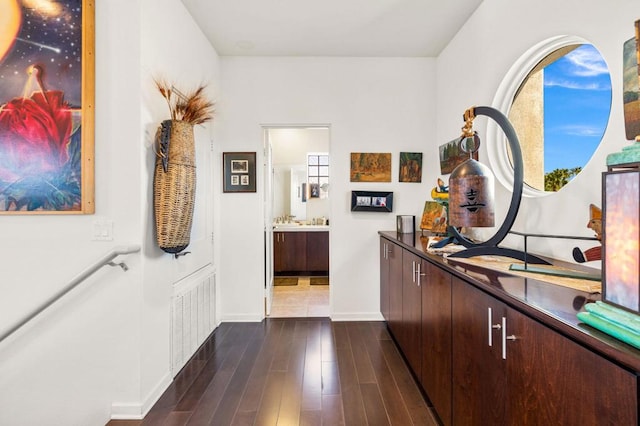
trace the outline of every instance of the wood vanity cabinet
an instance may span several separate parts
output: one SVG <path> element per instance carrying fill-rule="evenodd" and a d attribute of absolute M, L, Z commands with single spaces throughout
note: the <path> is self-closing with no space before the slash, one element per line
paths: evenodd
<path fill-rule="evenodd" d="M 451 266 L 431 257 L 417 253 L 418 248 L 404 247 L 389 238 L 381 237 L 380 246 L 381 265 L 381 310 L 391 332 L 443 424 L 454 425 L 639 425 L 638 368 L 624 367 L 612 353 L 604 356 L 587 344 L 551 328 L 539 315 L 532 315 L 525 309 L 517 309 L 473 283 L 473 278 L 452 272 Z M 621 360 L 629 355 L 621 354 Z"/>
<path fill-rule="evenodd" d="M 306 264 L 306 270 L 312 272 L 322 272 L 329 271 L 329 231 L 324 231 L 320 232 L 306 232 L 306 255 L 307 259 Z"/>
<path fill-rule="evenodd" d="M 306 255 L 307 245 L 307 232 L 273 232 L 274 244 L 274 273 L 291 272 L 295 272 L 306 271 L 307 267 L 307 259 Z"/>
<path fill-rule="evenodd" d="M 304 273 L 311 272 L 315 273 L 324 272 L 328 273 L 329 269 L 329 231 L 312 231 L 308 232 L 302 231 L 295 231 L 291 232 L 273 232 L 274 256 L 274 273 Z"/>

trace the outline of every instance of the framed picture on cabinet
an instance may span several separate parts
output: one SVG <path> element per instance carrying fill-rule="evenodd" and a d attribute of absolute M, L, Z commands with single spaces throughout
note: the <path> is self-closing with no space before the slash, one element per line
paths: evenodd
<path fill-rule="evenodd" d="M 0 1 L 0 74 L 9 78 L 0 78 L 0 196 L 0 214 L 94 214 L 94 75 L 94 0 L 60 0 L 52 2 Z"/>
<path fill-rule="evenodd" d="M 256 192 L 256 152 L 223 152 L 223 192 L 227 193 L 238 192 Z"/>

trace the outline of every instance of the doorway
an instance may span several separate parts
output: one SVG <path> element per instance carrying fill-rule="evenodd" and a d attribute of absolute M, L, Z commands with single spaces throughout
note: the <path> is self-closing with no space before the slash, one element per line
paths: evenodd
<path fill-rule="evenodd" d="M 330 188 L 330 127 L 326 125 L 275 126 L 263 126 L 264 146 L 264 175 L 265 189 L 264 193 L 265 253 L 265 315 L 272 317 L 328 317 L 330 313 L 330 294 L 331 288 L 329 276 Z"/>

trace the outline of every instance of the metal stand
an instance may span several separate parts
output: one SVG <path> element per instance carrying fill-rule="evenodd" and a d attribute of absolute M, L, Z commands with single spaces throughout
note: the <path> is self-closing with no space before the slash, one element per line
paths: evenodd
<path fill-rule="evenodd" d="M 511 151 L 514 170 L 514 182 L 510 206 L 504 221 L 494 236 L 485 242 L 479 243 L 474 243 L 462 235 L 453 227 L 449 226 L 447 231 L 467 249 L 450 255 L 449 257 L 467 258 L 484 255 L 492 255 L 508 257 L 520 260 L 527 263 L 544 264 L 550 263 L 536 256 L 517 250 L 497 247 L 499 243 L 507 236 L 515 220 L 520 205 L 523 189 L 523 161 L 519 141 L 513 127 L 506 117 L 499 111 L 491 107 L 482 106 L 474 108 L 474 114 L 487 116 L 495 120 L 502 129 L 507 138 Z"/>

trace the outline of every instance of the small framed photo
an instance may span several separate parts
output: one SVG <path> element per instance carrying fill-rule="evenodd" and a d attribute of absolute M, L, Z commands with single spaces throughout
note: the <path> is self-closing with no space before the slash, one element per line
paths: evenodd
<path fill-rule="evenodd" d="M 227 193 L 234 192 L 256 192 L 256 152 L 223 152 L 223 192 Z"/>
<path fill-rule="evenodd" d="M 385 212 L 392 212 L 393 202 L 393 192 L 365 191 L 352 191 L 351 202 L 351 211 Z"/>

